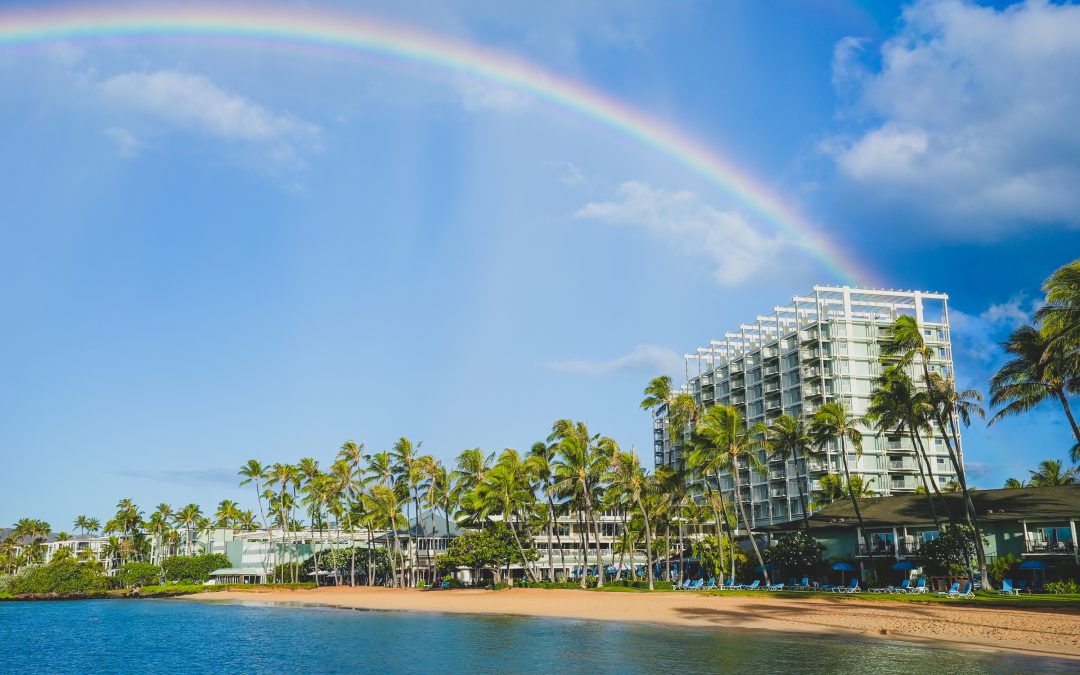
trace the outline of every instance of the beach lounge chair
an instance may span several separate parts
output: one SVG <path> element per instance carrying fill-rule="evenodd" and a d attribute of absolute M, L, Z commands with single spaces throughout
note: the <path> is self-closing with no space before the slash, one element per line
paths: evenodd
<path fill-rule="evenodd" d="M 692 585 L 692 579 L 686 578 L 681 586 L 676 586 L 674 590 L 689 590 L 691 583 Z"/>
<path fill-rule="evenodd" d="M 833 592 L 842 593 L 857 593 L 861 591 L 859 585 L 859 581 L 857 578 L 852 580 L 848 586 L 842 586 L 831 589 Z"/>
<path fill-rule="evenodd" d="M 809 578 L 805 577 L 801 579 L 801 583 L 793 584 L 793 590 L 810 590 L 814 587 L 810 584 Z"/>
<path fill-rule="evenodd" d="M 717 588 L 716 582 L 714 578 L 711 578 L 706 586 L 703 587 L 703 590 L 716 590 Z"/>
<path fill-rule="evenodd" d="M 1013 583 L 1011 579 L 1006 578 L 1002 580 L 1002 585 L 998 592 L 999 595 L 1019 595 L 1019 591 L 1013 587 Z"/>
<path fill-rule="evenodd" d="M 739 584 L 731 587 L 734 589 L 739 590 L 757 590 L 761 584 L 760 580 L 754 580 L 752 584 L 747 585 L 743 584 Z"/>
<path fill-rule="evenodd" d="M 949 597 L 959 597 L 974 598 L 975 596 L 972 582 L 968 582 L 961 591 L 954 596 Z"/>
<path fill-rule="evenodd" d="M 723 589 L 731 589 L 735 587 L 735 583 L 733 578 L 728 580 L 718 588 Z"/>
<path fill-rule="evenodd" d="M 872 593 L 906 593 L 910 588 L 911 580 L 905 578 L 899 586 L 889 585 L 885 587 L 867 589 Z"/>
<path fill-rule="evenodd" d="M 776 584 L 771 584 L 765 587 L 765 590 L 772 591 L 776 591 L 783 590 L 786 584 L 782 583 L 774 583 Z"/>
<path fill-rule="evenodd" d="M 702 588 L 704 584 L 704 579 L 696 579 L 689 585 L 688 590 L 697 590 Z"/>
<path fill-rule="evenodd" d="M 936 594 L 940 596 L 953 596 L 959 594 L 960 584 L 959 582 L 954 582 L 950 587 L 948 591 L 938 591 Z"/>
<path fill-rule="evenodd" d="M 907 590 L 907 593 L 919 594 L 928 592 L 926 585 L 926 578 L 919 578 L 915 586 L 911 587 Z"/>

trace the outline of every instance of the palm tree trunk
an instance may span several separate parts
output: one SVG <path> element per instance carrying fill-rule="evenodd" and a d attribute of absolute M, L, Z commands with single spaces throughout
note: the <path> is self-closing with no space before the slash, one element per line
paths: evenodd
<path fill-rule="evenodd" d="M 908 432 L 916 455 L 917 467 L 918 465 L 921 481 L 926 491 L 927 499 L 935 525 L 935 528 L 940 531 L 941 526 L 931 490 L 923 465 L 923 458 L 916 440 L 916 435 L 913 429 L 909 427 Z"/>
<path fill-rule="evenodd" d="M 583 565 L 581 572 L 581 588 L 587 588 L 588 545 L 589 534 L 588 530 L 585 526 L 584 516 L 584 512 L 579 512 L 578 516 L 579 536 L 581 548 Z"/>
<path fill-rule="evenodd" d="M 649 590 L 654 590 L 654 581 L 652 559 L 652 548 L 651 527 L 647 512 L 642 503 L 639 496 L 636 500 L 638 507 L 642 513 L 645 527 L 646 545 L 647 576 L 648 580 L 648 586 Z"/>
<path fill-rule="evenodd" d="M 863 542 L 866 547 L 871 566 L 874 570 L 876 575 L 876 567 L 872 548 L 868 534 L 865 528 L 860 508 L 852 484 L 846 454 L 846 435 L 840 434 L 841 448 L 841 458 L 847 484 L 849 498 L 853 506 L 859 526 L 860 531 L 863 536 Z"/>
<path fill-rule="evenodd" d="M 554 569 L 554 562 L 552 548 L 552 540 L 554 525 L 554 514 L 549 504 L 548 513 L 547 531 L 546 536 L 549 580 L 554 582 L 555 578 Z"/>
<path fill-rule="evenodd" d="M 599 520 L 595 510 L 592 505 L 591 499 L 587 495 L 588 512 L 592 514 L 593 529 L 595 534 L 595 543 L 596 549 L 595 556 L 597 567 L 597 587 L 601 589 L 604 585 L 604 571 L 600 537 L 600 533 Z"/>
<path fill-rule="evenodd" d="M 736 571 L 735 544 L 735 534 L 726 516 L 726 506 L 723 491 L 720 487 L 719 476 L 718 471 L 715 476 L 722 514 L 724 525 L 728 531 L 729 543 L 729 551 L 730 563 L 729 578 L 734 579 Z M 718 532 L 718 545 L 721 551 L 721 559 L 722 557 L 722 537 Z"/>
<path fill-rule="evenodd" d="M 799 459 L 797 446 L 792 446 L 792 455 L 795 465 L 795 473 L 798 486 L 800 505 L 805 533 L 809 536 L 810 532 L 810 526 L 808 510 L 808 506 L 804 484 L 802 480 L 799 476 Z M 809 477 L 809 473 L 807 470 L 807 477 Z"/>
<path fill-rule="evenodd" d="M 679 566 L 678 581 L 681 585 L 685 570 L 685 549 L 683 531 L 683 523 L 680 515 L 678 522 L 678 530 L 677 534 L 678 538 L 679 556 Z"/>
<path fill-rule="evenodd" d="M 556 542 L 559 548 L 560 558 L 564 578 L 566 574 L 565 554 L 561 542 L 561 536 L 558 529 L 557 516 L 552 499 L 549 494 L 547 497 L 548 503 Z M 554 573 L 550 580 L 555 581 Z"/>
<path fill-rule="evenodd" d="M 735 492 L 738 511 L 744 525 L 756 556 L 762 568 L 766 586 L 771 584 L 769 573 L 758 546 L 751 527 L 746 517 L 745 510 L 742 503 L 739 482 L 739 468 L 738 459 L 733 456 L 733 470 Z M 730 543 L 733 550 L 735 543 L 733 538 Z"/>
<path fill-rule="evenodd" d="M 670 522 L 666 522 L 665 527 L 664 545 L 665 547 L 665 570 L 666 580 L 671 581 L 670 530 Z"/>
<path fill-rule="evenodd" d="M 1059 400 L 1068 419 L 1078 444 L 1080 444 L 1080 430 L 1074 417 L 1068 402 L 1067 398 L 1061 390 L 1057 390 L 1055 394 Z"/>

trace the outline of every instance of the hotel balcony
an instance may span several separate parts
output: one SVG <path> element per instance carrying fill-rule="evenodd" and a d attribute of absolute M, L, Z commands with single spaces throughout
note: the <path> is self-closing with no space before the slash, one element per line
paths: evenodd
<path fill-rule="evenodd" d="M 1070 541 L 1025 540 L 1023 555 L 1048 556 L 1058 555 L 1067 556 L 1073 556 L 1076 548 L 1074 542 Z"/>
<path fill-rule="evenodd" d="M 890 542 L 875 541 L 872 545 L 872 549 L 874 557 L 893 557 L 896 553 L 896 547 Z M 857 558 L 869 557 L 870 551 L 865 543 L 860 542 L 858 546 Z"/>

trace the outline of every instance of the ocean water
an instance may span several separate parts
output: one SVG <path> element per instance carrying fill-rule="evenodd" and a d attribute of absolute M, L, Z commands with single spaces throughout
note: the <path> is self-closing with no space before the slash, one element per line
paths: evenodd
<path fill-rule="evenodd" d="M 0 602 L 0 673 L 224 673 L 228 672 L 319 673 L 375 672 L 380 673 L 764 673 L 954 673 L 1077 672 L 1077 663 L 1072 661 L 940 648 L 889 640 L 863 640 L 844 637 L 699 630 L 636 624 L 614 624 L 573 620 L 364 611 L 257 604 L 212 604 L 178 600 L 93 600 L 46 602 Z"/>

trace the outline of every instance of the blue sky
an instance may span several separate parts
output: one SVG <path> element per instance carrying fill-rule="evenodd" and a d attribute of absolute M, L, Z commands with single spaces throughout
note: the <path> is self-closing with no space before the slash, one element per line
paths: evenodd
<path fill-rule="evenodd" d="M 0 523 L 35 515 L 63 529 L 79 512 L 106 516 L 122 496 L 146 506 L 252 498 L 235 484 L 235 469 L 252 456 L 270 462 L 313 456 L 328 461 L 350 437 L 380 451 L 404 434 L 446 461 L 467 447 L 524 448 L 545 436 L 556 417 L 572 417 L 650 455 L 650 420 L 638 407 L 642 386 L 658 372 L 681 370 L 679 355 L 818 283 L 836 282 L 827 269 L 706 178 L 606 128 L 524 93 L 452 73 L 371 58 L 237 44 L 142 40 L 0 48 L 0 307 L 1 352 L 0 437 L 5 489 L 0 492 Z M 1080 7 L 1071 4 L 871 3 L 825 0 L 784 5 L 750 2 L 450 3 L 365 1 L 362 12 L 517 55 L 590 85 L 683 130 L 753 175 L 877 270 L 881 285 L 946 291 L 952 298 L 956 367 L 962 385 L 982 388 L 1000 359 L 994 344 L 1030 315 L 1042 279 L 1080 252 L 1080 130 L 1074 122 L 1080 109 Z M 1059 411 L 1049 407 L 1027 417 L 969 431 L 964 442 L 974 483 L 989 488 L 1072 445 Z M 355 3 L 306 3 L 307 12 L 353 8 Z"/>

